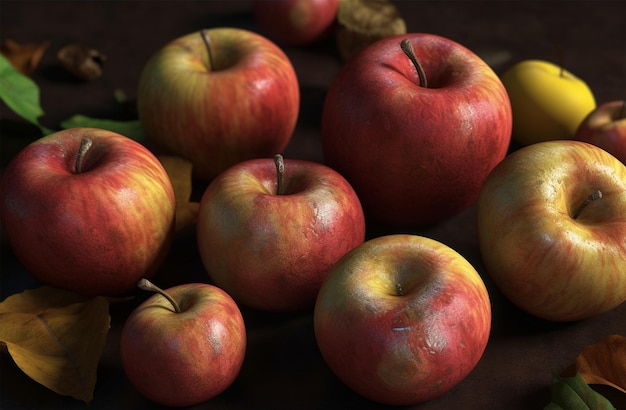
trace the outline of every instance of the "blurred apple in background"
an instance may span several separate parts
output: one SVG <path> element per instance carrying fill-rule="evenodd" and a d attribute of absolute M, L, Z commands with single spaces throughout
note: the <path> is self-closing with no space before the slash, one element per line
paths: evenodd
<path fill-rule="evenodd" d="M 505 296 L 520 308 L 537 317 L 555 321 L 570 321 L 583 319 L 611 310 L 626 300 L 626 166 L 605 151 L 591 144 L 568 140 L 561 140 L 534 144 L 517 150 L 502 161 L 489 176 L 482 190 L 477 206 L 479 243 L 487 271 Z"/>
<path fill-rule="evenodd" d="M 158 146 L 189 159 L 193 164 L 194 176 L 208 181 L 225 169 L 243 160 L 270 156 L 286 147 L 295 128 L 299 110 L 299 84 L 291 62 L 281 49 L 264 37 L 247 30 L 223 27 L 189 34 L 167 44 L 148 61 L 141 74 L 137 93 L 138 115 L 147 136 Z"/>
<path fill-rule="evenodd" d="M 242 315 L 237 305 L 227 293 L 213 285 L 201 283 L 189 283 L 162 290 L 148 281 L 142 280 L 138 285 L 143 289 L 158 292 L 138 306 L 128 317 L 122 330 L 120 341 L 120 353 L 124 371 L 133 386 L 145 397 L 161 405 L 178 407 L 195 405 L 215 397 L 232 385 L 238 375 L 243 364 L 246 350 L 246 331 Z"/>
<path fill-rule="evenodd" d="M 324 103 L 321 127 L 323 152 L 326 163 L 341 173 L 351 183 L 361 200 L 367 218 L 388 226 L 407 227 L 432 225 L 459 212 L 475 202 L 483 182 L 489 172 L 508 152 L 511 130 L 511 114 L 508 96 L 498 77 L 478 56 L 458 43 L 436 35 L 415 33 L 382 39 L 363 50 L 346 63 L 331 84 Z M 418 65 L 408 56 L 408 47 L 413 47 Z"/>
<path fill-rule="evenodd" d="M 202 196 L 197 222 L 197 240 L 202 261 L 211 279 L 219 286 L 229 292 L 237 302 L 257 309 L 269 311 L 294 311 L 313 307 L 318 290 L 333 264 L 347 252 L 365 240 L 365 222 L 360 202 L 353 189 L 341 175 L 324 165 L 308 161 L 283 159 L 278 155 L 274 162 L 271 158 L 246 161 L 225 171 L 212 181 Z"/>
<path fill-rule="evenodd" d="M 66 289 L 88 296 L 97 295 L 118 295 L 133 289 L 139 278 L 153 274 L 167 256 L 174 233 L 175 203 L 173 188 L 166 172 L 156 157 L 145 147 L 133 140 L 110 131 L 88 128 L 75 128 L 61 131 L 35 141 L 19 152 L 7 166 L 2 175 L 0 214 L 5 231 L 15 255 L 39 282 Z"/>
<path fill-rule="evenodd" d="M 573 139 L 590 143 L 603 149 L 613 155 L 623 163 L 626 164 L 626 101 L 613 101 L 602 103 L 587 116 L 582 122 L 574 135 Z"/>
<path fill-rule="evenodd" d="M 585 82 L 568 71 L 552 63 L 539 60 L 525 60 L 515 64 L 505 71 L 501 78 L 504 85 L 509 95 L 513 116 L 513 126 L 512 137 L 513 141 L 523 146 L 543 141 L 562 139 L 571 139 L 582 121 L 596 106 L 594 95 Z"/>
<path fill-rule="evenodd" d="M 409 405 L 427 401 L 444 394 L 459 383 L 471 372 L 482 356 L 488 341 L 491 325 L 491 308 L 488 293 L 480 276 L 468 261 L 446 245 L 428 238 L 412 235 L 395 234 L 371 239 L 350 252 L 333 267 L 319 292 L 314 311 L 314 329 L 317 343 L 324 359 L 333 372 L 351 389 L 370 400 L 389 405 Z"/>
<path fill-rule="evenodd" d="M 308 45 L 322 40 L 330 34 L 335 21 L 340 0 L 254 0 L 253 5 L 254 17 L 260 29 L 262 34 L 281 45 Z"/>

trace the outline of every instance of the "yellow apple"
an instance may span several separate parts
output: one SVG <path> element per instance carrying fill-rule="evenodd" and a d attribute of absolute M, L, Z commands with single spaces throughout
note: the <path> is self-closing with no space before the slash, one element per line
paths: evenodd
<path fill-rule="evenodd" d="M 585 82 L 568 71 L 552 63 L 539 60 L 526 60 L 517 63 L 511 67 L 502 75 L 501 79 L 509 95 L 513 118 L 513 124 L 512 137 L 513 141 L 521 145 L 528 145 L 543 141 L 562 139 L 571 139 L 582 121 L 597 106 L 593 93 Z"/>

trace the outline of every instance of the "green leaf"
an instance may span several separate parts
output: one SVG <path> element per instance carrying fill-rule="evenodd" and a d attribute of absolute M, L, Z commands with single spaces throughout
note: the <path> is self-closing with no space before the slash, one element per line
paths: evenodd
<path fill-rule="evenodd" d="M 590 387 L 578 373 L 573 377 L 568 377 L 564 378 L 555 373 L 551 388 L 552 394 L 552 401 L 548 405 L 544 407 L 544 410 L 615 410 L 615 408 L 608 399 L 598 393 Z"/>
<path fill-rule="evenodd" d="M 21 73 L 2 55 L 0 55 L 0 97 L 8 107 L 21 117 L 29 122 L 38 126 L 44 135 L 52 133 L 53 131 L 40 124 L 38 118 L 43 115 L 43 111 L 40 105 L 39 90 L 38 86 L 28 77 Z"/>
<path fill-rule="evenodd" d="M 139 120 L 121 121 L 88 117 L 83 115 L 77 114 L 61 122 L 61 127 L 65 129 L 72 128 L 78 128 L 82 127 L 97 128 L 103 129 L 115 132 L 140 142 L 145 139 L 145 135 L 143 129 Z"/>

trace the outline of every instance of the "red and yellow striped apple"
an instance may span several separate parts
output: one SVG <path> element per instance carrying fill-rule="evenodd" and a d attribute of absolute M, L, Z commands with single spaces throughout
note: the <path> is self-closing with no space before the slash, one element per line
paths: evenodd
<path fill-rule="evenodd" d="M 244 160 L 261 157 L 268 157 L 283 150 L 291 139 L 299 112 L 299 86 L 295 71 L 289 59 L 282 50 L 266 38 L 250 31 L 236 28 L 221 27 L 188 34 L 174 40 L 153 55 L 141 72 L 137 94 L 138 115 L 148 138 L 158 146 L 192 161 L 194 176 L 208 181 L 225 169 Z"/>
<path fill-rule="evenodd" d="M 174 234 L 175 201 L 173 189 L 169 177 L 159 161 L 147 148 L 133 140 L 110 131 L 88 128 L 76 128 L 60 131 L 35 141 L 18 153 L 7 166 L 2 176 L 0 212 L 2 223 L 15 254 L 27 269 L 40 282 L 86 295 L 117 295 L 130 291 L 141 277 L 152 275 L 167 255 Z"/>
<path fill-rule="evenodd" d="M 482 189 L 477 205 L 479 243 L 487 271 L 504 295 L 520 308 L 537 317 L 555 321 L 571 321 L 584 319 L 611 310 L 626 300 L 626 166 L 605 151 L 591 144 L 568 139 L 533 144 L 513 152 L 493 170 Z"/>
<path fill-rule="evenodd" d="M 366 48 L 344 65 L 331 84 L 324 103 L 321 126 L 323 152 L 326 163 L 341 173 L 352 185 L 360 198 L 367 217 L 384 225 L 401 227 L 432 225 L 459 212 L 475 202 L 483 182 L 489 172 L 507 153 L 511 135 L 511 111 L 507 94 L 498 77 L 486 63 L 474 53 L 454 41 L 432 34 L 415 33 L 385 38 Z M 408 57 L 411 47 L 416 58 Z"/>
<path fill-rule="evenodd" d="M 459 383 L 471 372 L 482 356 L 488 341 L 491 325 L 491 308 L 488 293 L 480 276 L 468 261 L 448 246 L 431 239 L 414 235 L 394 234 L 371 239 L 349 252 L 332 269 L 319 292 L 314 311 L 314 329 L 317 343 L 324 359 L 332 371 L 351 389 L 370 400 L 389 405 L 409 405 L 427 401 L 444 394 Z"/>
<path fill-rule="evenodd" d="M 623 163 L 626 164 L 626 101 L 611 101 L 603 103 L 596 107 L 582 122 L 574 135 L 573 139 L 590 143 L 603 149 L 613 155 Z"/>
<path fill-rule="evenodd" d="M 293 311 L 312 308 L 318 291 L 332 265 L 347 252 L 365 240 L 365 220 L 359 200 L 353 189 L 341 175 L 325 165 L 309 161 L 283 159 L 277 154 L 275 162 L 270 158 L 245 161 L 226 170 L 211 182 L 201 198 L 197 226 L 197 241 L 203 264 L 212 280 L 232 295 L 237 302 L 259 310 L 272 311 Z"/>

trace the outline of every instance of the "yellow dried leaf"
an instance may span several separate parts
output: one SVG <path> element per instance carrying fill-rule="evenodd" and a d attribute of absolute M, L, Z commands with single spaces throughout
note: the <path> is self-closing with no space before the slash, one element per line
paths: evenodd
<path fill-rule="evenodd" d="M 176 232 L 179 232 L 196 223 L 197 216 L 199 207 L 199 203 L 190 201 L 193 189 L 192 170 L 192 163 L 182 157 L 162 155 L 158 157 L 169 177 L 173 187 L 176 200 Z"/>
<path fill-rule="evenodd" d="M 12 40 L 6 39 L 0 45 L 0 53 L 6 57 L 16 69 L 26 76 L 30 76 L 34 71 L 50 43 L 46 41 L 39 44 L 20 44 Z"/>
<path fill-rule="evenodd" d="M 339 5 L 337 20 L 340 28 L 337 32 L 337 44 L 341 58 L 345 61 L 362 49 L 376 41 L 388 36 L 406 34 L 406 23 L 401 17 L 396 7 L 388 0 L 342 0 Z"/>
<path fill-rule="evenodd" d="M 602 341 L 597 343 L 586 346 L 578 356 L 575 363 L 563 373 L 565 374 L 572 374 L 579 373 L 586 383 L 607 385 L 626 393 L 626 337 L 621 335 L 611 335 Z"/>
<path fill-rule="evenodd" d="M 9 296 L 0 303 L 0 346 L 9 353 L 18 367 L 32 379 L 61 395 L 67 395 L 88 403 L 93 399 L 98 365 L 110 326 L 109 301 L 103 297 L 88 299 L 71 292 L 46 286 Z"/>

